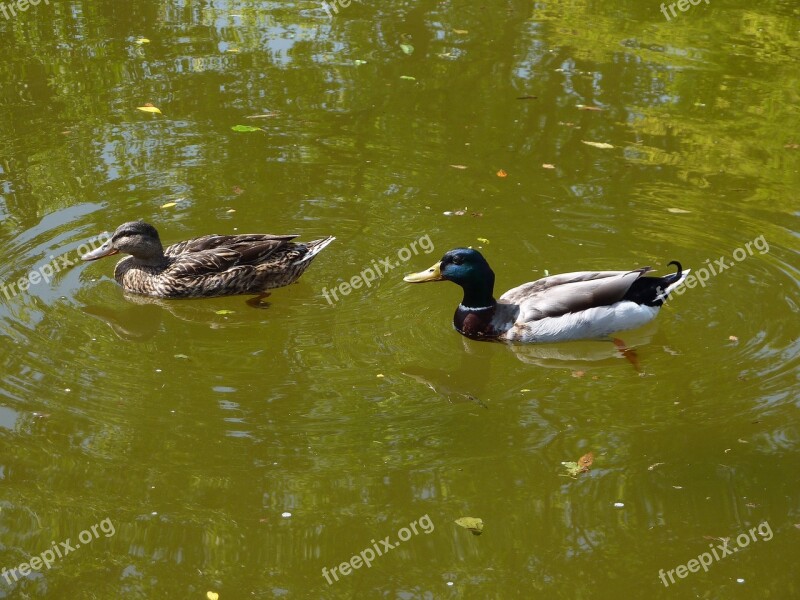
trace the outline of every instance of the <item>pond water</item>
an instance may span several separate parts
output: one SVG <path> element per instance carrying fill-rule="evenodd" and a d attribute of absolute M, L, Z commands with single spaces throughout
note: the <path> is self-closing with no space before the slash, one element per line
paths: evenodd
<path fill-rule="evenodd" d="M 799 597 L 800 485 L 798 186 L 800 182 L 800 8 L 794 0 L 677 2 L 673 13 L 655 1 L 469 2 L 343 2 L 46 0 L 0 17 L 0 284 L 0 569 L 0 598 L 706 598 Z M 677 259 L 704 279 L 670 301 L 653 324 L 621 336 L 636 352 L 638 370 L 607 341 L 519 347 L 466 340 L 451 328 L 460 290 L 452 284 L 408 285 L 402 275 L 427 268 L 452 247 L 479 247 L 497 273 L 497 293 L 550 272 L 652 266 L 664 274 Z M 83 264 L 76 257 L 101 234 L 135 218 L 152 222 L 167 244 L 207 233 L 298 233 L 303 241 L 336 235 L 297 284 L 274 291 L 266 308 L 249 307 L 243 297 L 153 303 L 125 295 L 113 280 L 114 258 Z M 377 264 L 381 276 L 349 292 L 340 286 Z M 592 452 L 589 471 L 570 477 L 564 464 Z M 454 523 L 463 516 L 483 519 L 481 536 Z"/>

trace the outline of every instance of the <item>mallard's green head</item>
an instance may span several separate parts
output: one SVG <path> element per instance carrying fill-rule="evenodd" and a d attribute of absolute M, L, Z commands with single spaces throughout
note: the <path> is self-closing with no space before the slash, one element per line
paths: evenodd
<path fill-rule="evenodd" d="M 464 291 L 464 299 L 462 305 L 468 308 L 480 308 L 493 305 L 495 301 L 492 296 L 495 277 L 494 273 L 485 259 L 477 250 L 470 248 L 457 248 L 447 252 L 440 261 L 427 270 L 422 272 L 409 275 L 404 278 L 405 281 L 415 283 L 446 280 L 451 281 L 461 286 Z"/>
<path fill-rule="evenodd" d="M 139 262 L 150 265 L 158 265 L 164 261 L 163 247 L 156 229 L 151 225 L 142 221 L 127 222 L 119 226 L 111 237 L 101 247 L 82 256 L 82 260 L 89 261 L 116 254 L 120 252 L 132 255 Z"/>

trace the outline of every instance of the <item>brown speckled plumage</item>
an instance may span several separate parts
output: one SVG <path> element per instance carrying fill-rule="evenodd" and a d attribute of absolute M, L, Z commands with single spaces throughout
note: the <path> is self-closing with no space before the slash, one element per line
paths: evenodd
<path fill-rule="evenodd" d="M 119 252 L 132 254 L 118 262 L 115 269 L 115 279 L 127 292 L 161 298 L 186 298 L 211 297 L 241 294 L 257 294 L 295 282 L 309 266 L 315 255 L 336 238 L 330 237 L 306 243 L 294 243 L 295 235 L 246 234 L 238 235 L 208 235 L 180 242 L 163 249 L 157 231 L 150 225 L 140 221 L 122 224 L 103 247 L 84 256 L 84 260 L 91 260 Z"/>

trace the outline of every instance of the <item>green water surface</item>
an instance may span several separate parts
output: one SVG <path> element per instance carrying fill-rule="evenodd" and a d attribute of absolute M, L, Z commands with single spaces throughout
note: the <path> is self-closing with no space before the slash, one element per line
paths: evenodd
<path fill-rule="evenodd" d="M 424 0 L 328 3 L 308 1 L 45 0 L 0 22 L 0 483 L 0 598 L 139 599 L 356 598 L 439 599 L 800 598 L 800 475 L 800 319 L 800 174 L 800 7 L 795 0 L 686 2 L 668 21 L 655 0 L 455 2 Z M 479 247 L 497 273 L 497 293 L 550 272 L 652 266 L 664 274 L 675 259 L 704 279 L 669 302 L 653 325 L 621 336 L 636 352 L 640 371 L 606 341 L 521 347 L 465 340 L 450 325 L 460 292 L 453 284 L 406 285 L 402 275 L 427 268 L 451 247 Z M 336 235 L 298 284 L 274 291 L 266 308 L 251 308 L 243 297 L 169 302 L 127 298 L 112 279 L 114 259 L 81 264 L 76 256 L 101 233 L 140 217 L 154 224 L 167 244 L 207 233 L 299 233 L 303 241 Z M 564 464 L 592 451 L 591 470 L 570 478 Z M 479 537 L 453 522 L 463 516 L 483 519 Z M 362 272 L 378 267 L 381 275 L 353 290 Z M 19 565 L 53 558 L 24 574 Z M 150 103 L 162 114 L 136 110 Z"/>

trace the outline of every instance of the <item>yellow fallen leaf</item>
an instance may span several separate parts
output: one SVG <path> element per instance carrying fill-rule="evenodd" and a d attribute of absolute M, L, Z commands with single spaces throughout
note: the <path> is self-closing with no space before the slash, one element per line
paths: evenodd
<path fill-rule="evenodd" d="M 150 40 L 142 37 L 135 40 L 135 43 L 140 45 L 150 43 Z"/>
<path fill-rule="evenodd" d="M 555 166 L 552 164 L 548 163 L 544 163 L 543 165 L 542 163 L 542 167 L 546 169 L 555 169 Z"/>
<path fill-rule="evenodd" d="M 582 143 L 598 148 L 605 149 L 610 149 L 614 148 L 614 146 L 610 144 L 602 142 L 595 142 L 582 140 Z"/>
<path fill-rule="evenodd" d="M 148 106 L 147 105 L 138 107 L 137 106 L 137 110 L 144 112 L 159 114 L 163 114 L 162 113 L 157 107 L 153 106 Z"/>
<path fill-rule="evenodd" d="M 501 178 L 504 178 L 508 176 L 507 172 L 505 170 L 501 169 L 497 171 L 496 175 Z"/>
<path fill-rule="evenodd" d="M 674 214 L 689 214 L 691 211 L 683 209 L 670 207 L 671 208 L 667 208 L 667 211 Z"/>
<path fill-rule="evenodd" d="M 468 30 L 458 29 L 453 29 L 453 32 L 460 35 L 464 35 L 469 33 Z"/>
<path fill-rule="evenodd" d="M 467 169 L 468 168 L 466 165 L 456 164 L 451 164 L 450 166 L 456 169 L 463 170 Z"/>
<path fill-rule="evenodd" d="M 489 239 L 480 237 L 476 239 L 478 240 L 478 241 L 485 244 L 489 244 L 490 243 Z"/>
<path fill-rule="evenodd" d="M 169 202 L 164 204 L 159 208 L 170 208 L 175 206 L 178 204 L 175 202 Z"/>
<path fill-rule="evenodd" d="M 219 600 L 219 596 L 218 592 L 208 591 L 206 595 L 208 599 L 209 600 Z"/>

